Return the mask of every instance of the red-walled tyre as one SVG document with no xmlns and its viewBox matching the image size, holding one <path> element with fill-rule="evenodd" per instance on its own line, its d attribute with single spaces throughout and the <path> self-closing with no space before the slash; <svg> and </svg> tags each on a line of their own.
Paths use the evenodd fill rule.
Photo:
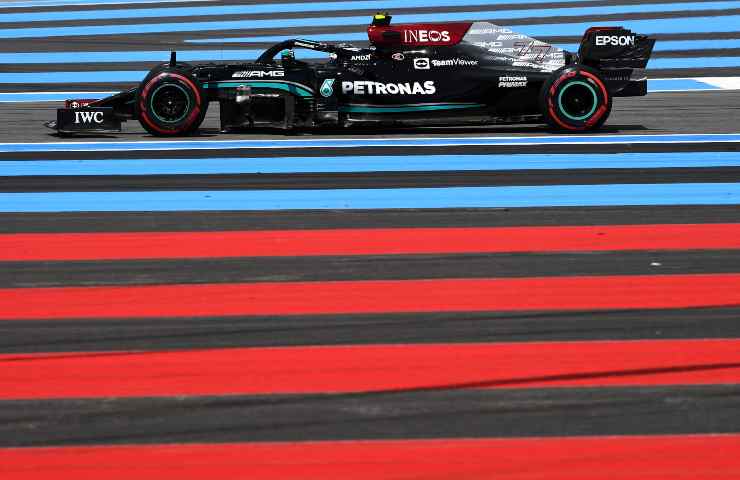
<svg viewBox="0 0 740 480">
<path fill-rule="evenodd" d="M 548 124 L 557 130 L 569 132 L 582 132 L 595 130 L 601 127 L 607 119 L 611 111 L 612 100 L 604 82 L 595 70 L 585 66 L 567 66 L 553 73 L 552 77 L 542 86 L 540 102 L 544 117 Z"/>
<path fill-rule="evenodd" d="M 151 134 L 157 136 L 181 136 L 190 134 L 197 130 L 205 116 L 208 104 L 202 88 L 195 78 L 190 74 L 188 68 L 176 68 L 158 67 L 149 74 L 141 84 L 137 94 L 136 103 L 140 124 Z"/>
</svg>

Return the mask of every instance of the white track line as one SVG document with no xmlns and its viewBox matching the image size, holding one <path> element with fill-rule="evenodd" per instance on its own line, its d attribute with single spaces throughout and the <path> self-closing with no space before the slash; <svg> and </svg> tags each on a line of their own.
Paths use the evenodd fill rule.
<svg viewBox="0 0 740 480">
<path fill-rule="evenodd" d="M 723 90 L 740 90 L 740 77 L 703 77 L 699 79 L 696 79 L 700 81 L 716 87 Z"/>
</svg>

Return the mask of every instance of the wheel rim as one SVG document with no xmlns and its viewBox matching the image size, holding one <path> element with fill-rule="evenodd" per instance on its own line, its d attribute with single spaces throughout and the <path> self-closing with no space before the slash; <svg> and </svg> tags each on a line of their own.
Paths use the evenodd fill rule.
<svg viewBox="0 0 740 480">
<path fill-rule="evenodd" d="M 155 89 L 151 96 L 150 103 L 150 110 L 157 120 L 164 123 L 177 123 L 184 119 L 190 111 L 190 98 L 187 91 L 181 86 L 176 84 L 169 83 L 160 86 Z"/>
<path fill-rule="evenodd" d="M 581 81 L 573 81 L 564 86 L 558 96 L 558 102 L 560 110 L 568 119 L 576 121 L 581 121 L 590 117 L 596 110 L 598 103 L 598 98 L 595 89 L 588 83 Z"/>
</svg>

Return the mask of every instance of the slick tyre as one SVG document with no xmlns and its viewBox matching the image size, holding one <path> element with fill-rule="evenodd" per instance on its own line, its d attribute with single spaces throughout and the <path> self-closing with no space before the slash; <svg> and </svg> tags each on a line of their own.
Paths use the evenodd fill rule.
<svg viewBox="0 0 740 480">
<path fill-rule="evenodd" d="M 141 84 L 136 96 L 136 104 L 139 120 L 144 129 L 151 134 L 157 136 L 182 136 L 190 134 L 196 131 L 204 119 L 208 105 L 202 88 L 194 77 L 190 74 L 189 69 L 179 68 L 174 69 L 158 67 L 149 74 Z"/>
<path fill-rule="evenodd" d="M 571 132 L 584 132 L 599 129 L 607 119 L 611 111 L 612 99 L 604 82 L 595 70 L 582 66 L 568 66 L 553 73 L 551 77 L 542 87 L 540 103 L 544 118 L 549 125 L 558 131 Z"/>
</svg>

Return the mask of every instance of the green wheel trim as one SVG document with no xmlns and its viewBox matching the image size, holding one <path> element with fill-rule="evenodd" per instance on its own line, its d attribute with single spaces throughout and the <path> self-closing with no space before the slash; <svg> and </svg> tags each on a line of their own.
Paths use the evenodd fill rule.
<svg viewBox="0 0 740 480">
<path fill-rule="evenodd" d="M 150 97 L 150 109 L 152 113 L 160 122 L 167 123 L 176 123 L 182 120 L 187 116 L 189 112 L 190 102 L 189 96 L 187 91 L 179 85 L 172 83 L 167 83 L 157 87 Z M 163 88 L 168 86 L 172 86 L 178 89 L 184 93 L 187 101 L 187 105 L 185 111 L 182 116 L 174 120 L 170 121 L 162 119 L 156 112 L 153 106 L 153 101 L 158 91 Z"/>
<path fill-rule="evenodd" d="M 558 105 L 561 112 L 568 118 L 575 121 L 580 121 L 584 120 L 588 118 L 595 112 L 598 102 L 597 94 L 593 87 L 587 83 L 582 81 L 575 81 L 567 84 L 560 92 L 558 96 Z M 570 115 L 564 108 L 562 102 L 562 97 L 565 91 L 573 85 L 581 85 L 587 87 L 591 93 L 593 97 L 593 104 L 591 110 L 587 114 L 578 117 Z"/>
</svg>

